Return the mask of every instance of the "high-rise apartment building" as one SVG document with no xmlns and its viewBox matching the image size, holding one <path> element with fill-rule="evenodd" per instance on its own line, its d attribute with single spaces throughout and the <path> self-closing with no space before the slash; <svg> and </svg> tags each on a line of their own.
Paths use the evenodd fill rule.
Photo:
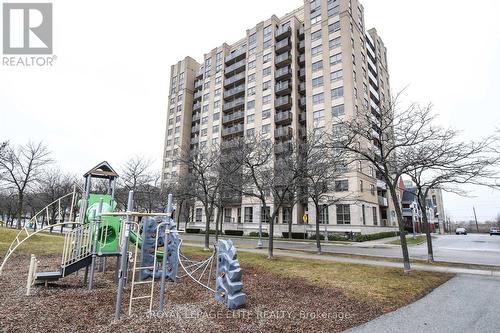
<svg viewBox="0 0 500 333">
<path fill-rule="evenodd" d="M 303 6 L 280 18 L 274 16 L 248 30 L 245 37 L 232 45 L 224 44 L 205 54 L 202 64 L 189 57 L 172 66 L 163 169 L 163 182 L 174 181 L 178 175 L 187 172 L 176 160 L 182 151 L 228 142 L 233 138 L 258 132 L 268 136 L 277 144 L 276 155 L 286 151 L 290 141 L 303 139 L 309 129 L 322 127 L 327 131 L 334 130 L 336 120 L 360 115 L 363 111 L 379 118 L 381 106 L 390 99 L 390 90 L 386 47 L 374 28 L 366 31 L 363 6 L 356 0 L 305 0 Z M 335 191 L 353 193 L 357 199 L 326 207 L 319 218 L 329 231 L 350 231 L 366 233 L 382 231 L 396 226 L 395 213 L 384 182 L 380 180 L 373 166 L 361 162 L 335 183 Z M 256 199 L 242 197 L 223 209 L 225 228 L 255 231 L 262 215 L 260 204 Z M 303 216 L 308 213 L 308 222 L 311 228 L 317 218 L 306 202 L 281 209 L 275 230 L 277 234 L 286 230 L 286 223 L 291 219 L 298 231 L 307 230 Z M 196 205 L 191 222 L 204 227 L 204 215 L 200 205 Z M 375 146 L 381 132 L 373 122 L 373 142 L 362 143 Z"/>
</svg>

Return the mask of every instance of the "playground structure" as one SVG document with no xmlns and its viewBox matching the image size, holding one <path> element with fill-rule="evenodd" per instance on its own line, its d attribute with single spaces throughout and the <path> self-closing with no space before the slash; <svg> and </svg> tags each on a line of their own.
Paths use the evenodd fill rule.
<svg viewBox="0 0 500 333">
<path fill-rule="evenodd" d="M 34 284 L 56 281 L 84 269 L 84 282 L 90 291 L 93 287 L 98 258 L 101 263 L 101 271 L 106 271 L 106 263 L 109 258 L 116 258 L 115 280 L 118 284 L 116 296 L 115 320 L 120 318 L 123 293 L 127 287 L 130 293 L 128 308 L 128 314 L 132 314 L 133 304 L 140 300 L 149 300 L 149 312 L 153 309 L 156 287 L 159 282 L 159 312 L 164 310 L 167 281 L 176 282 L 185 278 L 214 293 L 215 298 L 230 309 L 235 309 L 245 306 L 246 296 L 242 291 L 243 285 L 241 281 L 242 273 L 236 255 L 236 250 L 230 240 L 220 240 L 214 247 L 214 251 L 207 259 L 199 260 L 191 259 L 181 253 L 182 240 L 173 217 L 173 197 L 169 193 L 167 209 L 162 213 L 151 213 L 133 212 L 133 191 L 129 192 L 126 212 L 116 212 L 115 187 L 118 175 L 107 162 L 102 162 L 85 174 L 85 184 L 79 203 L 79 214 L 73 219 L 73 211 L 78 195 L 76 185 L 72 192 L 55 201 L 33 216 L 12 242 L 0 267 L 0 275 L 8 260 L 16 249 L 34 235 L 57 226 L 73 226 L 73 229 L 65 231 L 61 262 L 57 271 L 49 272 L 37 272 L 37 260 L 32 254 L 27 282 L 27 295 Z M 39 218 L 44 214 L 48 215 L 49 209 L 57 206 L 59 219 L 55 224 L 45 224 Z M 107 194 L 91 193 L 93 179 L 107 181 Z M 71 197 L 69 220 L 65 222 L 60 219 L 63 214 L 61 202 Z M 147 294 L 136 295 L 145 289 L 137 286 L 150 284 Z"/>
</svg>

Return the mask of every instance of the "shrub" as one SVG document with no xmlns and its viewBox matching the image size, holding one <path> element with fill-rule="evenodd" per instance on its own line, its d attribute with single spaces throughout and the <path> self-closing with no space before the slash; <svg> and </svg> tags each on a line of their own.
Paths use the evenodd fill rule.
<svg viewBox="0 0 500 333">
<path fill-rule="evenodd" d="M 224 233 L 225 235 L 234 236 L 243 236 L 243 230 L 225 230 Z"/>
<path fill-rule="evenodd" d="M 291 237 L 293 239 L 307 239 L 307 231 L 306 233 L 302 232 L 292 232 Z M 283 239 L 284 238 L 289 238 L 289 233 L 287 232 L 282 232 Z"/>
<path fill-rule="evenodd" d="M 249 235 L 251 237 L 259 237 L 259 232 L 250 232 Z M 269 236 L 268 232 L 262 232 L 262 236 L 264 238 L 265 236 L 265 238 L 269 237 Z"/>
<path fill-rule="evenodd" d="M 309 239 L 314 240 L 316 240 L 316 234 L 313 234 L 309 236 Z M 324 240 L 325 238 L 323 234 L 320 234 L 319 236 L 320 240 Z"/>
<path fill-rule="evenodd" d="M 380 239 L 397 236 L 399 235 L 399 232 L 382 232 L 373 234 L 357 235 L 355 238 L 356 243 L 357 242 L 361 242 L 375 240 Z"/>
<path fill-rule="evenodd" d="M 198 228 L 186 228 L 185 232 L 188 233 L 190 233 L 195 234 L 200 233 L 200 229 Z"/>
<path fill-rule="evenodd" d="M 336 234 L 330 234 L 332 235 L 328 235 L 328 240 L 331 241 L 346 241 L 349 239 L 345 236 Z"/>
</svg>

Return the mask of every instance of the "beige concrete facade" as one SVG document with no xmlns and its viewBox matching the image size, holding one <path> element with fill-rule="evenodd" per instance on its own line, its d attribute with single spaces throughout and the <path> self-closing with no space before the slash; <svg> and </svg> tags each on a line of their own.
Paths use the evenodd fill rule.
<svg viewBox="0 0 500 333">
<path fill-rule="evenodd" d="M 245 37 L 232 45 L 224 44 L 204 55 L 203 62 L 199 63 L 188 57 L 172 67 L 164 158 L 163 182 L 173 181 L 183 171 L 175 161 L 181 151 L 209 146 L 213 143 L 219 144 L 253 131 L 267 135 L 286 150 L 286 144 L 292 140 L 301 140 L 309 129 L 316 128 L 332 131 L 338 118 L 358 116 L 362 112 L 379 113 L 381 104 L 389 100 L 390 91 L 386 49 L 375 29 L 365 31 L 363 6 L 356 0 L 304 0 L 304 6 L 280 18 L 274 16 L 247 30 Z M 361 164 L 352 167 L 342 180 L 348 182 L 347 192 L 352 194 L 352 200 L 328 207 L 324 228 L 331 232 L 356 232 L 369 233 L 394 229 L 396 225 L 395 213 L 383 182 L 377 179 L 374 166 Z M 224 229 L 242 229 L 248 232 L 257 230 L 261 214 L 260 204 L 256 199 L 243 197 L 224 209 Z M 311 231 L 316 220 L 312 203 L 305 203 L 281 209 L 275 230 L 277 234 L 287 230 L 286 222 L 291 218 L 296 231 Z M 190 224 L 204 227 L 204 215 L 197 203 Z M 308 212 L 309 224 L 303 225 L 303 214 Z M 379 134 L 374 127 L 374 142 Z"/>
</svg>

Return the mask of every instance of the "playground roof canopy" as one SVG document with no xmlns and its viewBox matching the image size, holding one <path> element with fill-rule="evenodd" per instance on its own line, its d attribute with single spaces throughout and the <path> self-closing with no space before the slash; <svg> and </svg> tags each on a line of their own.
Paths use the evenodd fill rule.
<svg viewBox="0 0 500 333">
<path fill-rule="evenodd" d="M 103 161 L 84 174 L 84 178 L 90 176 L 95 178 L 99 178 L 110 179 L 118 178 L 119 176 L 110 165 L 107 161 Z"/>
</svg>

